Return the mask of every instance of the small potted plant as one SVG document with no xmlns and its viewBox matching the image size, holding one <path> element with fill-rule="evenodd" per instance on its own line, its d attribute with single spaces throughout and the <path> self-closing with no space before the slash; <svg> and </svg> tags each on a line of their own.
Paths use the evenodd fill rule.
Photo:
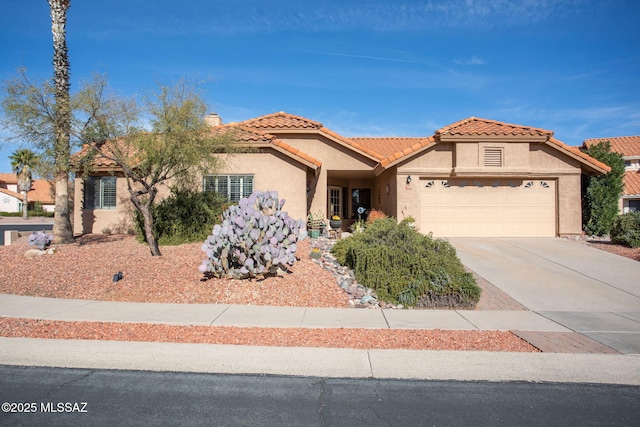
<svg viewBox="0 0 640 427">
<path fill-rule="evenodd" d="M 307 225 L 310 230 L 310 238 L 316 238 L 320 236 L 320 230 L 325 226 L 324 215 L 320 210 L 315 213 L 309 213 L 307 220 Z"/>
<path fill-rule="evenodd" d="M 333 215 L 331 218 L 329 223 L 332 229 L 337 230 L 341 229 L 342 225 L 342 221 L 339 215 Z"/>
</svg>

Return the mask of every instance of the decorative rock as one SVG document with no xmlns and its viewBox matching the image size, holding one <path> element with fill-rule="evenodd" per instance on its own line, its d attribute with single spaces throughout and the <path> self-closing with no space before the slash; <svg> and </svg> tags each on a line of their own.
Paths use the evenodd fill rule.
<svg viewBox="0 0 640 427">
<path fill-rule="evenodd" d="M 44 250 L 32 249 L 30 249 L 25 252 L 24 257 L 29 258 L 33 258 L 39 256 L 44 255 L 48 253 L 48 251 Z"/>
<path fill-rule="evenodd" d="M 330 251 L 335 242 L 323 236 L 311 239 L 311 246 L 317 249 L 320 253 L 317 259 L 313 259 L 314 262 L 333 274 L 336 280 L 336 284 L 346 292 L 349 298 L 349 305 L 356 308 L 385 308 L 389 309 L 402 308 L 402 305 L 396 306 L 378 300 L 375 291 L 360 284 L 355 279 L 355 275 L 354 271 L 345 266 L 340 265 Z M 350 233 L 342 232 L 342 238 L 348 237 Z"/>
<path fill-rule="evenodd" d="M 376 299 L 370 295 L 364 295 L 360 300 L 361 303 L 364 304 L 371 303 L 369 302 L 374 303 L 376 302 Z"/>
</svg>

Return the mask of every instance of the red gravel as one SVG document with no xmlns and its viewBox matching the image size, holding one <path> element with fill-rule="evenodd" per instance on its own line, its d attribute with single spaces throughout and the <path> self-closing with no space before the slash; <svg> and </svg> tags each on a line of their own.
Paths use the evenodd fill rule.
<svg viewBox="0 0 640 427">
<path fill-rule="evenodd" d="M 609 242 L 589 242 L 588 245 L 611 253 L 632 259 L 640 262 L 640 248 L 629 248 L 624 246 L 612 244 Z"/>
<path fill-rule="evenodd" d="M 271 277 L 265 280 L 204 279 L 198 268 L 205 256 L 200 243 L 161 247 L 162 257 L 152 257 L 146 244 L 139 244 L 134 237 L 122 235 L 89 235 L 80 237 L 73 244 L 58 245 L 56 254 L 26 258 L 22 255 L 29 249 L 25 239 L 21 239 L 10 246 L 0 246 L 0 293 L 45 297 L 130 302 L 248 304 L 257 305 L 315 307 L 348 307 L 348 297 L 337 285 L 331 274 L 320 267 L 309 258 L 310 247 L 308 241 L 300 242 L 298 253 L 299 260 L 284 277 Z M 122 270 L 124 279 L 114 284 L 112 276 Z"/>
<path fill-rule="evenodd" d="M 23 255 L 29 248 L 25 239 L 0 248 L 0 293 L 46 297 L 135 302 L 243 304 L 310 307 L 348 307 L 348 297 L 337 285 L 333 276 L 309 259 L 309 241 L 300 242 L 298 254 L 299 260 L 284 277 L 274 277 L 263 280 L 204 279 L 198 268 L 204 256 L 199 243 L 161 248 L 163 257 L 151 257 L 146 245 L 138 243 L 134 237 L 118 235 L 108 236 L 91 235 L 79 237 L 74 244 L 58 245 L 56 254 L 27 258 Z M 7 337 L 29 337 L 67 339 L 147 341 L 230 344 L 272 346 L 300 346 L 381 349 L 395 348 L 404 349 L 517 351 L 537 351 L 534 347 L 509 332 L 501 331 L 451 331 L 429 330 L 261 328 L 182 326 L 122 323 L 50 321 L 0 317 L 0 335 Z M 124 279 L 116 283 L 111 280 L 117 271 L 122 271 Z"/>
<path fill-rule="evenodd" d="M 53 321 L 28 319 L 0 318 L 0 336 L 67 339 L 137 341 L 247 345 L 263 346 L 344 348 L 367 349 L 450 350 L 500 351 L 519 352 L 538 352 L 536 348 L 509 332 L 503 331 L 466 331 L 366 329 L 344 328 L 284 328 L 175 326 L 160 324 Z"/>
</svg>

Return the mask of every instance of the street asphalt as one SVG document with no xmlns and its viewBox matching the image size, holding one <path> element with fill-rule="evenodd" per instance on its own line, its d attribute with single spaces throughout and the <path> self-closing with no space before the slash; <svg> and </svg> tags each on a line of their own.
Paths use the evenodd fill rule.
<svg viewBox="0 0 640 427">
<path fill-rule="evenodd" d="M 402 310 L 277 307 L 215 304 L 174 304 L 126 303 L 0 295 L 0 316 L 57 320 L 156 323 L 180 325 L 245 326 L 311 328 L 366 328 L 533 331 L 542 332 L 579 332 L 614 349 L 616 354 L 483 352 L 475 351 L 356 350 L 350 349 L 248 346 L 15 338 L 0 338 L 0 364 L 10 365 L 190 372 L 265 374 L 329 377 L 507 381 L 575 382 L 640 385 L 640 267 L 640 263 L 591 248 L 586 245 L 561 239 L 451 239 L 466 266 L 525 306 L 526 310 Z"/>
</svg>

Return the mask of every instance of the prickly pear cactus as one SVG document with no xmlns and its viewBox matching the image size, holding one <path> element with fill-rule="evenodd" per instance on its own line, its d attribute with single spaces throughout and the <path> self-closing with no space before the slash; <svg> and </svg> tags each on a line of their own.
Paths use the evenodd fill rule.
<svg viewBox="0 0 640 427">
<path fill-rule="evenodd" d="M 214 226 L 212 233 L 202 245 L 202 250 L 208 255 L 199 268 L 201 272 L 218 277 L 245 278 L 275 274 L 279 268 L 283 270 L 295 263 L 297 246 L 296 242 L 306 237 L 305 222 L 288 217 L 288 213 L 281 210 L 285 203 L 284 199 L 279 201 L 277 191 L 269 192 L 254 192 L 250 197 L 241 199 L 237 205 L 232 205 L 222 213 L 223 222 Z"/>
</svg>

